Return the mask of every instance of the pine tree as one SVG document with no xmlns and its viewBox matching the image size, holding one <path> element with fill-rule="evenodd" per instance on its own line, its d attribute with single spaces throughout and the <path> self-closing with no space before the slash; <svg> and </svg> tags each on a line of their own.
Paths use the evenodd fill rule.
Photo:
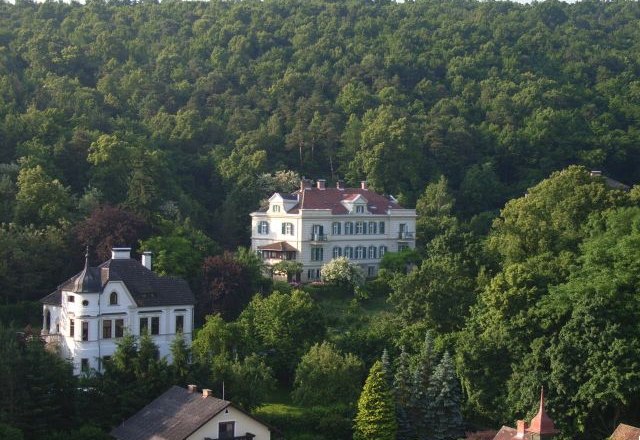
<svg viewBox="0 0 640 440">
<path fill-rule="evenodd" d="M 392 370 L 389 358 L 388 350 L 385 348 L 383 351 L 381 359 L 382 366 L 385 378 L 385 379 L 390 387 L 393 383 L 393 379 Z"/>
<path fill-rule="evenodd" d="M 434 440 L 454 440 L 464 437 L 464 424 L 461 412 L 461 394 L 460 385 L 455 373 L 455 369 L 451 357 L 446 351 L 441 361 L 435 369 L 431 379 L 431 383 L 427 392 L 427 397 L 429 406 L 428 417 L 428 425 L 431 433 L 430 438 Z"/>
<path fill-rule="evenodd" d="M 431 332 L 426 332 L 424 344 L 418 357 L 418 361 L 413 376 L 412 387 L 409 405 L 409 413 L 410 419 L 414 421 L 414 427 L 416 435 L 419 440 L 427 439 L 430 428 L 428 422 L 430 409 L 427 394 L 434 365 L 433 341 Z"/>
<path fill-rule="evenodd" d="M 409 415 L 409 408 L 411 396 L 411 375 L 409 354 L 406 352 L 404 347 L 402 347 L 393 383 L 394 389 L 396 408 L 396 416 L 398 425 L 397 440 L 409 440 L 415 438 L 413 431 L 413 427 Z"/>
<path fill-rule="evenodd" d="M 172 357 L 172 363 L 171 367 L 173 383 L 182 386 L 186 385 L 190 371 L 189 366 L 189 362 L 191 355 L 190 348 L 186 342 L 182 333 L 177 333 L 171 344 L 170 349 Z"/>
<path fill-rule="evenodd" d="M 385 379 L 381 361 L 376 361 L 372 367 L 364 386 L 358 402 L 357 410 L 357 414 L 354 421 L 354 440 L 396 440 L 397 424 L 395 417 L 395 407 L 391 390 Z"/>
</svg>

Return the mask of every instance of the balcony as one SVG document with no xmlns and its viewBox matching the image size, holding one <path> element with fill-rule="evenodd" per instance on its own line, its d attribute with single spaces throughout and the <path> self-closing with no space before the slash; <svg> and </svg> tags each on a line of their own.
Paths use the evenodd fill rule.
<svg viewBox="0 0 640 440">
<path fill-rule="evenodd" d="M 323 242 L 327 241 L 327 235 L 325 234 L 316 233 L 312 233 L 311 237 L 311 241 L 314 242 Z"/>
<path fill-rule="evenodd" d="M 414 234 L 413 232 L 409 232 L 403 231 L 404 232 L 399 232 L 398 239 L 401 240 L 413 240 L 414 238 Z"/>
</svg>

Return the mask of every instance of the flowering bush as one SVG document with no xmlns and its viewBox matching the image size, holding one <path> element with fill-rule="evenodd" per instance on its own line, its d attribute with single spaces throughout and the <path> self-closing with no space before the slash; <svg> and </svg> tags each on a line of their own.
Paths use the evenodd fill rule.
<svg viewBox="0 0 640 440">
<path fill-rule="evenodd" d="M 355 264 L 345 257 L 339 257 L 334 259 L 333 259 L 323 266 L 321 270 L 321 277 L 324 282 L 340 285 L 347 285 L 355 288 L 363 285 L 365 280 L 364 273 L 360 266 Z"/>
</svg>

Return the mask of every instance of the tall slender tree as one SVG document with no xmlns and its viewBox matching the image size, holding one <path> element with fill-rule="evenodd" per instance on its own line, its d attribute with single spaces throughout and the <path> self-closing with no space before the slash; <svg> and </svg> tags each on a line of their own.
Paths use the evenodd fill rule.
<svg viewBox="0 0 640 440">
<path fill-rule="evenodd" d="M 455 440 L 461 438 L 464 434 L 464 424 L 461 411 L 461 402 L 462 398 L 459 381 L 455 374 L 455 369 L 451 358 L 448 352 L 445 352 L 440 362 L 434 371 L 426 394 L 428 403 L 427 422 L 429 429 L 429 438 L 435 440 Z"/>
<path fill-rule="evenodd" d="M 381 361 L 376 361 L 370 370 L 369 375 L 365 383 L 357 405 L 357 414 L 354 421 L 354 440 L 396 440 L 397 424 L 395 417 L 395 408 L 393 396 L 391 390 L 386 381 L 383 368 Z"/>
<path fill-rule="evenodd" d="M 396 417 L 398 425 L 397 440 L 409 440 L 414 438 L 414 432 L 410 416 L 410 403 L 412 388 L 412 379 L 410 365 L 410 357 L 403 346 L 402 347 L 394 377 L 393 388 L 395 397 L 396 409 Z"/>
</svg>

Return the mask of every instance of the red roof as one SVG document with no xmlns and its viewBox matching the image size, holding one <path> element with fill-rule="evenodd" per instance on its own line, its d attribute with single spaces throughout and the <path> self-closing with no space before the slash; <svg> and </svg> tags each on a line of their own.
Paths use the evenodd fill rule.
<svg viewBox="0 0 640 440">
<path fill-rule="evenodd" d="M 297 252 L 297 249 L 288 243 L 283 241 L 260 246 L 258 246 L 259 251 L 260 250 L 264 250 L 282 252 Z"/>
<path fill-rule="evenodd" d="M 529 428 L 527 430 L 530 432 L 543 435 L 546 434 L 554 434 L 558 432 L 555 428 L 554 424 L 552 420 L 547 414 L 544 409 L 544 391 L 542 388 L 539 406 L 539 410 L 535 417 L 531 421 Z"/>
<path fill-rule="evenodd" d="M 399 204 L 390 198 L 376 193 L 367 189 L 357 188 L 343 188 L 345 189 L 332 188 L 318 189 L 316 186 L 295 192 L 297 193 L 299 202 L 287 213 L 298 213 L 300 209 L 330 209 L 333 214 L 346 214 L 349 212 L 341 202 L 344 201 L 351 201 L 361 194 L 367 201 L 367 209 L 372 214 L 386 214 L 388 209 L 403 209 Z"/>
<path fill-rule="evenodd" d="M 640 428 L 620 423 L 618 426 L 612 435 L 611 434 L 610 440 L 636 440 L 640 438 Z"/>
</svg>

